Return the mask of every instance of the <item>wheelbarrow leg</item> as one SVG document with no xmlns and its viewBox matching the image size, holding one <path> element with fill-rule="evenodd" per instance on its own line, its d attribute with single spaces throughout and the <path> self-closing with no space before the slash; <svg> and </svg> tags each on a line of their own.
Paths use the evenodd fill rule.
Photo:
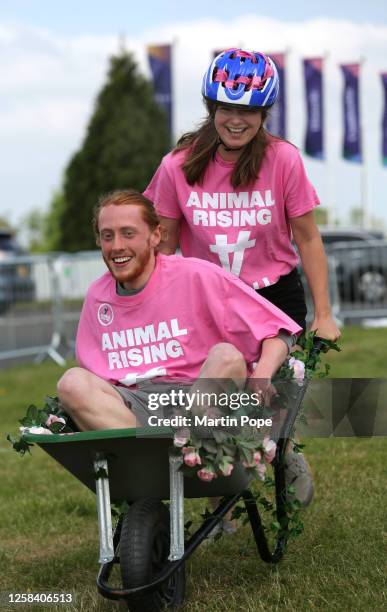
<svg viewBox="0 0 387 612">
<path fill-rule="evenodd" d="M 170 549 L 169 560 L 174 561 L 179 560 L 184 554 L 184 478 L 182 473 L 179 469 L 182 464 L 182 459 L 181 457 L 170 454 L 169 459 L 170 496 Z"/>
<path fill-rule="evenodd" d="M 99 562 L 103 564 L 110 562 L 114 559 L 114 550 L 112 528 L 110 493 L 108 473 L 108 464 L 106 459 L 98 455 L 94 463 L 94 469 L 96 476 L 96 494 L 99 529 L 100 547 Z"/>
</svg>

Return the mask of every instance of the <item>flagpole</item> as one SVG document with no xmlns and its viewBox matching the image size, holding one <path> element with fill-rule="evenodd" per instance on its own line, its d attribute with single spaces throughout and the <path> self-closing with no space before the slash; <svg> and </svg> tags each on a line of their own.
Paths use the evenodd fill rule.
<svg viewBox="0 0 387 612">
<path fill-rule="evenodd" d="M 290 88 L 288 87 L 289 81 L 289 58 L 291 54 L 292 48 L 288 45 L 284 50 L 284 88 L 286 96 L 284 102 L 283 110 L 284 116 L 283 120 L 284 124 L 284 138 L 289 140 L 289 132 L 290 118 L 289 114 L 290 102 L 290 94 L 289 96 Z"/>
<path fill-rule="evenodd" d="M 177 139 L 177 133 L 176 110 L 177 105 L 176 102 L 176 83 L 177 81 L 175 77 L 176 73 L 176 55 L 175 51 L 179 41 L 178 37 L 174 37 L 171 42 L 171 126 L 170 130 L 171 132 L 171 146 L 174 147 Z"/>
<path fill-rule="evenodd" d="M 366 131 L 364 128 L 363 114 L 365 105 L 363 104 L 364 98 L 362 83 L 362 76 L 364 72 L 364 67 L 366 63 L 366 58 L 361 56 L 359 63 L 359 112 L 359 128 L 361 148 L 361 154 L 362 164 L 360 181 L 362 220 L 362 225 L 364 229 L 370 228 L 369 192 L 368 194 L 368 161 L 366 135 Z"/>
<path fill-rule="evenodd" d="M 327 187 L 327 200 L 328 204 L 327 209 L 327 221 L 329 225 L 336 225 L 338 221 L 337 217 L 336 202 L 334 165 L 333 161 L 332 146 L 332 141 L 330 135 L 330 130 L 331 118 L 329 104 L 330 97 L 328 93 L 329 90 L 326 75 L 332 73 L 328 69 L 328 65 L 330 58 L 330 54 L 327 50 L 324 55 L 323 90 L 323 141 L 326 154 L 326 158 L 325 163 L 326 167 Z"/>
</svg>

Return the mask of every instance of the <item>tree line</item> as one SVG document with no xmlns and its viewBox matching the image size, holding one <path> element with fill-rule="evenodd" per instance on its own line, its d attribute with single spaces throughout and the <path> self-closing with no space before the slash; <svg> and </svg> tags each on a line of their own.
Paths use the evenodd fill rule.
<svg viewBox="0 0 387 612">
<path fill-rule="evenodd" d="M 107 80 L 99 93 L 80 149 L 73 155 L 64 171 L 62 184 L 53 195 L 47 214 L 35 209 L 25 218 L 25 222 L 31 250 L 40 251 L 61 251 L 72 252 L 97 248 L 91 227 L 92 209 L 102 194 L 118 189 L 133 188 L 139 191 L 144 190 L 163 156 L 171 146 L 166 113 L 155 101 L 152 85 L 140 72 L 131 54 L 123 49 L 117 54 L 110 58 Z"/>
</svg>

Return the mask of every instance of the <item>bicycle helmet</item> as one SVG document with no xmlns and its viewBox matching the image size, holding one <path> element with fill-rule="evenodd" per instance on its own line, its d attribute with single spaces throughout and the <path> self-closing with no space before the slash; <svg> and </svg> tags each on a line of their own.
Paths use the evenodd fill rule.
<svg viewBox="0 0 387 612">
<path fill-rule="evenodd" d="M 260 52 L 249 52 L 241 49 L 233 48 L 222 52 L 211 63 L 203 78 L 202 93 L 205 99 L 210 101 L 254 107 L 271 107 L 277 99 L 279 88 L 279 81 L 277 69 L 272 59 Z"/>
</svg>

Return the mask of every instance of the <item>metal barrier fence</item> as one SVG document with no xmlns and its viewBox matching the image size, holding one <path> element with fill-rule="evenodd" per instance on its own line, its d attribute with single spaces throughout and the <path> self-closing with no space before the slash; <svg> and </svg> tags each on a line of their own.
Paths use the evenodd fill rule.
<svg viewBox="0 0 387 612">
<path fill-rule="evenodd" d="M 339 307 L 339 318 L 344 322 L 356 323 L 366 319 L 387 317 L 387 241 L 376 240 L 372 241 L 345 242 L 333 244 L 326 248 L 328 254 L 332 261 L 330 266 L 335 268 Z"/>
<path fill-rule="evenodd" d="M 74 255 L 54 254 L 29 257 L 15 257 L 0 261 L 0 362 L 7 364 L 33 357 L 39 362 L 48 356 L 61 365 L 65 365 L 67 356 L 74 351 L 74 340 L 83 298 L 90 283 L 103 273 L 106 269 L 98 250 Z"/>
<path fill-rule="evenodd" d="M 29 257 L 19 257 L 0 262 L 0 365 L 8 364 L 34 357 L 38 362 L 48 356 L 59 364 L 64 365 L 66 357 L 73 352 L 77 325 L 84 296 L 90 283 L 107 270 L 98 250 L 73 254 L 53 254 Z M 386 291 L 387 243 L 372 246 L 336 247 L 329 248 L 330 295 L 334 314 L 341 322 L 373 317 L 387 317 L 387 298 Z M 307 290 L 308 311 L 312 312 L 310 295 Z"/>
</svg>

